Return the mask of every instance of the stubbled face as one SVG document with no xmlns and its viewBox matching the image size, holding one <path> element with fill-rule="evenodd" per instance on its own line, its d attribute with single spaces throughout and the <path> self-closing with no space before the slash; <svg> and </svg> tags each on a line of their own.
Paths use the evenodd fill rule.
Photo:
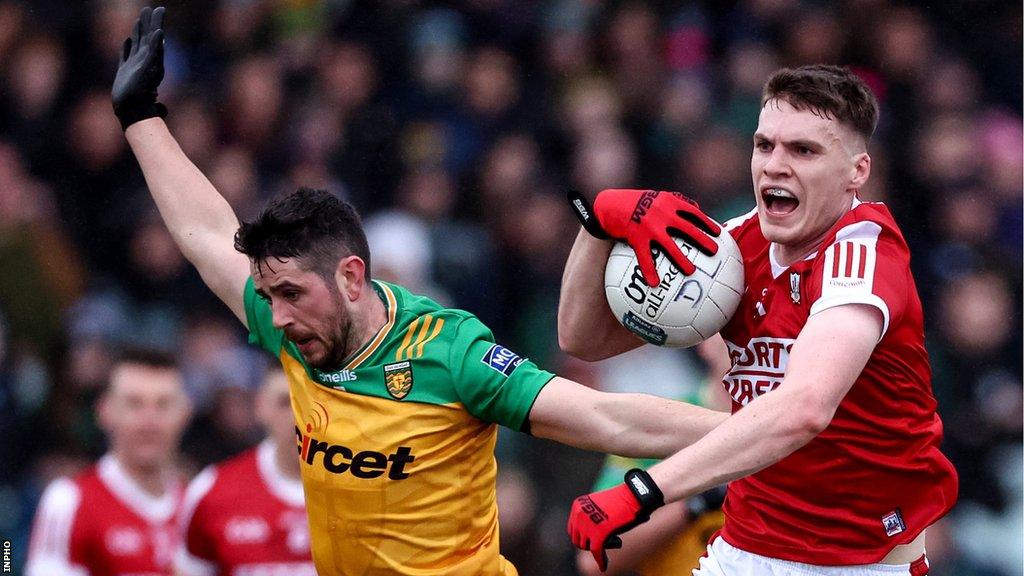
<svg viewBox="0 0 1024 576">
<path fill-rule="evenodd" d="M 291 407 L 288 382 L 285 373 L 277 368 L 268 372 L 264 378 L 257 399 L 257 416 L 269 437 L 279 446 L 293 446 L 295 439 L 295 419 Z"/>
<path fill-rule="evenodd" d="M 780 245 L 786 255 L 794 259 L 805 256 L 814 250 L 825 234 L 850 207 L 857 189 L 867 177 L 870 166 L 863 141 L 852 129 L 834 120 L 820 116 L 809 110 L 798 110 L 784 100 L 775 99 L 767 102 L 761 111 L 751 159 L 751 171 L 761 228 L 767 239 Z"/>
<path fill-rule="evenodd" d="M 351 319 L 347 312 L 346 303 L 336 286 L 330 285 L 315 272 L 303 269 L 295 258 L 279 260 L 270 258 L 258 265 L 252 263 L 251 272 L 257 293 L 269 303 L 272 310 L 274 327 L 283 330 L 286 338 L 295 343 L 309 366 L 323 370 L 335 368 L 348 356 L 348 342 L 351 329 Z"/>
<path fill-rule="evenodd" d="M 111 449 L 128 467 L 151 469 L 159 468 L 173 462 L 180 438 L 190 414 L 190 406 L 179 371 L 175 369 L 151 367 L 139 364 L 125 363 L 117 365 L 111 375 L 110 384 L 99 404 L 99 421 L 110 442 Z"/>
</svg>

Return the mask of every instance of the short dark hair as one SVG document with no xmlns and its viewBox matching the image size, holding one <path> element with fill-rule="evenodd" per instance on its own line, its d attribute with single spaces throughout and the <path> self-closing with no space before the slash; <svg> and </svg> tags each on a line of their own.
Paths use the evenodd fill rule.
<svg viewBox="0 0 1024 576">
<path fill-rule="evenodd" d="M 119 351 L 116 357 L 116 364 L 126 364 L 139 365 L 151 368 L 175 370 L 179 368 L 176 357 L 171 353 L 161 349 L 139 346 L 130 346 L 124 348 Z"/>
<path fill-rule="evenodd" d="M 866 83 L 847 67 L 830 65 L 810 65 L 793 69 L 785 68 L 776 72 L 765 84 L 762 95 L 762 107 L 769 101 L 775 99 L 784 100 L 798 110 L 810 109 L 814 113 L 828 117 L 851 126 L 869 142 L 879 118 L 879 108 L 876 98 Z"/>
<path fill-rule="evenodd" d="M 314 271 L 326 280 L 333 278 L 338 263 L 342 258 L 352 255 L 359 256 L 366 264 L 364 276 L 368 282 L 370 278 L 370 256 L 368 244 L 359 215 L 352 205 L 325 190 L 302 187 L 295 191 L 281 195 L 271 200 L 259 215 L 252 222 L 242 222 L 235 236 L 235 248 L 260 265 L 267 258 L 298 258 L 304 262 L 305 268 Z"/>
</svg>

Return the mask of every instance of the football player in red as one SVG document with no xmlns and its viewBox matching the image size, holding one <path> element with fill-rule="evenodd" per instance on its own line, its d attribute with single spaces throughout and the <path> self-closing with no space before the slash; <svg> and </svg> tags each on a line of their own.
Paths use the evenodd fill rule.
<svg viewBox="0 0 1024 576">
<path fill-rule="evenodd" d="M 951 509 L 957 497 L 957 473 L 939 449 L 942 436 L 924 343 L 922 308 L 910 270 L 908 246 L 887 207 L 858 199 L 858 192 L 872 172 L 868 144 L 878 119 L 878 105 L 868 86 L 846 68 L 819 65 L 778 71 L 766 84 L 752 152 L 751 167 L 756 209 L 723 226 L 738 242 L 744 260 L 746 289 L 737 311 L 722 331 L 733 365 L 722 381 L 732 399 L 732 416 L 719 425 L 707 427 L 702 438 L 647 471 L 631 470 L 619 487 L 577 498 L 570 514 L 569 531 L 574 543 L 605 565 L 604 549 L 619 542 L 616 535 L 644 521 L 654 508 L 730 482 L 723 509 L 727 520 L 694 573 L 701 576 L 744 575 L 926 575 L 925 530 Z M 603 271 L 613 243 L 600 237 L 629 241 L 638 255 L 671 243 L 670 233 L 681 235 L 698 247 L 711 240 L 698 226 L 700 211 L 674 194 L 626 190 L 600 192 L 593 207 L 575 205 L 591 235 L 580 233 L 566 266 L 559 315 L 560 342 L 569 352 L 588 359 L 607 357 L 643 344 L 611 315 L 604 300 Z M 681 252 L 663 248 L 684 272 L 693 266 Z"/>
<path fill-rule="evenodd" d="M 218 465 L 207 468 L 192 481 L 187 490 L 182 518 L 184 538 L 175 560 L 176 576 L 241 576 L 247 574 L 316 576 L 311 556 L 309 527 L 304 501 L 296 443 L 295 423 L 291 408 L 287 378 L 282 370 L 275 368 L 267 372 L 257 397 L 256 414 L 268 437 L 255 448 Z"/>
<path fill-rule="evenodd" d="M 123 575 L 142 576 L 171 575 L 173 555 L 178 543 L 177 517 L 184 492 L 176 466 L 177 447 L 191 410 L 178 368 L 172 358 L 155 352 L 138 350 L 125 353 L 112 370 L 109 384 L 97 404 L 98 421 L 109 442 L 109 451 L 97 464 L 76 477 L 56 479 L 45 491 L 36 514 L 25 573 L 29 576 L 112 576 Z"/>
</svg>

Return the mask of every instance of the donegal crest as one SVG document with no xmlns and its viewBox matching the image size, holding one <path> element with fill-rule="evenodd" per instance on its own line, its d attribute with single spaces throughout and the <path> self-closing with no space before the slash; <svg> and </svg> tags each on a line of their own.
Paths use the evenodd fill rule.
<svg viewBox="0 0 1024 576">
<path fill-rule="evenodd" d="M 388 393 L 393 397 L 397 399 L 402 399 L 408 395 L 413 384 L 413 372 L 409 361 L 397 362 L 399 363 L 388 364 L 383 366 L 385 383 Z"/>
</svg>

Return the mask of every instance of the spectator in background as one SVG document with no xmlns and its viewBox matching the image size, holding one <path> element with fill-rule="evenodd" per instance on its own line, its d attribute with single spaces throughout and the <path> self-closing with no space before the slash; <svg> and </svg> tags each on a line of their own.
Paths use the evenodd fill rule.
<svg viewBox="0 0 1024 576">
<path fill-rule="evenodd" d="M 275 367 L 264 374 L 257 398 L 256 415 L 267 436 L 259 445 L 229 460 L 207 468 L 189 484 L 182 512 L 183 542 L 175 557 L 175 576 L 207 576 L 273 573 L 294 576 L 316 576 L 310 553 L 310 539 L 298 459 L 295 452 L 296 430 L 285 373 Z"/>
<path fill-rule="evenodd" d="M 176 465 L 178 442 L 189 416 L 190 408 L 179 371 L 171 358 L 155 352 L 138 350 L 126 352 L 115 365 L 108 386 L 97 404 L 97 415 L 109 442 L 109 452 L 93 467 L 72 479 L 60 478 L 47 488 L 36 515 L 26 572 L 28 576 L 51 576 L 57 574 L 171 574 L 171 560 L 178 541 L 176 522 L 183 493 Z"/>
</svg>

